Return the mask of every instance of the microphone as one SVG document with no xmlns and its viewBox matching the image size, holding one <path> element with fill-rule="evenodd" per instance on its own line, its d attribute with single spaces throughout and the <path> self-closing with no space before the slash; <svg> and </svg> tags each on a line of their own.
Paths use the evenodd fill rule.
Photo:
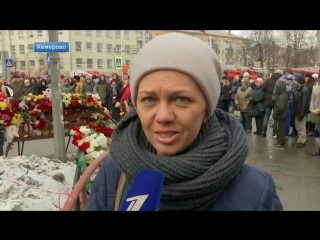
<svg viewBox="0 0 320 240">
<path fill-rule="evenodd" d="M 161 172 L 152 170 L 142 170 L 137 176 L 135 180 L 131 186 L 126 197 L 121 206 L 119 211 L 157 211 L 159 207 L 164 180 L 164 176 Z"/>
</svg>

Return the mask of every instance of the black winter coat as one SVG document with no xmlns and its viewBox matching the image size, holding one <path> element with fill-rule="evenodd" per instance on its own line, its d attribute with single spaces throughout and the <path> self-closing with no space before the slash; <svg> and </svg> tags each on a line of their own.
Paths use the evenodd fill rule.
<svg viewBox="0 0 320 240">
<path fill-rule="evenodd" d="M 308 89 L 303 85 L 298 89 L 296 90 L 293 96 L 293 116 L 297 116 L 301 121 L 309 112 L 310 98 L 310 94 Z"/>
<path fill-rule="evenodd" d="M 265 107 L 270 108 L 274 106 L 274 101 L 272 100 L 273 92 L 275 86 L 277 81 L 282 75 L 278 73 L 273 73 L 271 77 L 272 78 L 267 79 L 264 83 L 262 87 L 262 89 L 265 93 Z"/>
</svg>

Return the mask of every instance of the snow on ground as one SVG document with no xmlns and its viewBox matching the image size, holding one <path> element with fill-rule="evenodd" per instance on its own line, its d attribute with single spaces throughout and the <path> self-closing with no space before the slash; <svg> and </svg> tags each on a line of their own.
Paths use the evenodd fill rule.
<svg viewBox="0 0 320 240">
<path fill-rule="evenodd" d="M 67 194 L 71 192 L 73 185 L 76 164 L 71 162 L 63 163 L 57 160 L 34 156 L 28 157 L 23 156 L 10 158 L 0 157 L 0 211 L 26 211 L 30 210 L 59 211 L 59 204 L 61 209 L 67 199 Z"/>
</svg>

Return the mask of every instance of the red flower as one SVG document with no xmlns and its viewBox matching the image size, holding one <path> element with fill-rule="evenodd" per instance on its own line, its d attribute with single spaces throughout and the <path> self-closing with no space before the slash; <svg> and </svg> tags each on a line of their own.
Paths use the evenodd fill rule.
<svg viewBox="0 0 320 240">
<path fill-rule="evenodd" d="M 84 152 L 90 147 L 90 143 L 88 142 L 84 142 L 79 148 L 80 151 Z"/>
<path fill-rule="evenodd" d="M 38 128 L 41 129 L 46 127 L 47 123 L 47 121 L 42 119 L 41 119 L 38 124 Z"/>
<path fill-rule="evenodd" d="M 71 130 L 78 132 L 80 132 L 80 127 L 79 126 L 75 126 L 71 128 L 73 129 Z"/>
</svg>

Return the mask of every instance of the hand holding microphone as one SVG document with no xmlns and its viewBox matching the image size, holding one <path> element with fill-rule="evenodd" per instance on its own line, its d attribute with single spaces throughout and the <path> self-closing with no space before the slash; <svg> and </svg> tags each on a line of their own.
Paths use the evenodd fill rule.
<svg viewBox="0 0 320 240">
<path fill-rule="evenodd" d="M 137 176 L 130 189 L 129 190 L 127 195 L 121 206 L 119 211 L 157 211 L 159 207 L 164 180 L 164 175 L 160 172 L 152 170 L 142 170 Z"/>
</svg>

